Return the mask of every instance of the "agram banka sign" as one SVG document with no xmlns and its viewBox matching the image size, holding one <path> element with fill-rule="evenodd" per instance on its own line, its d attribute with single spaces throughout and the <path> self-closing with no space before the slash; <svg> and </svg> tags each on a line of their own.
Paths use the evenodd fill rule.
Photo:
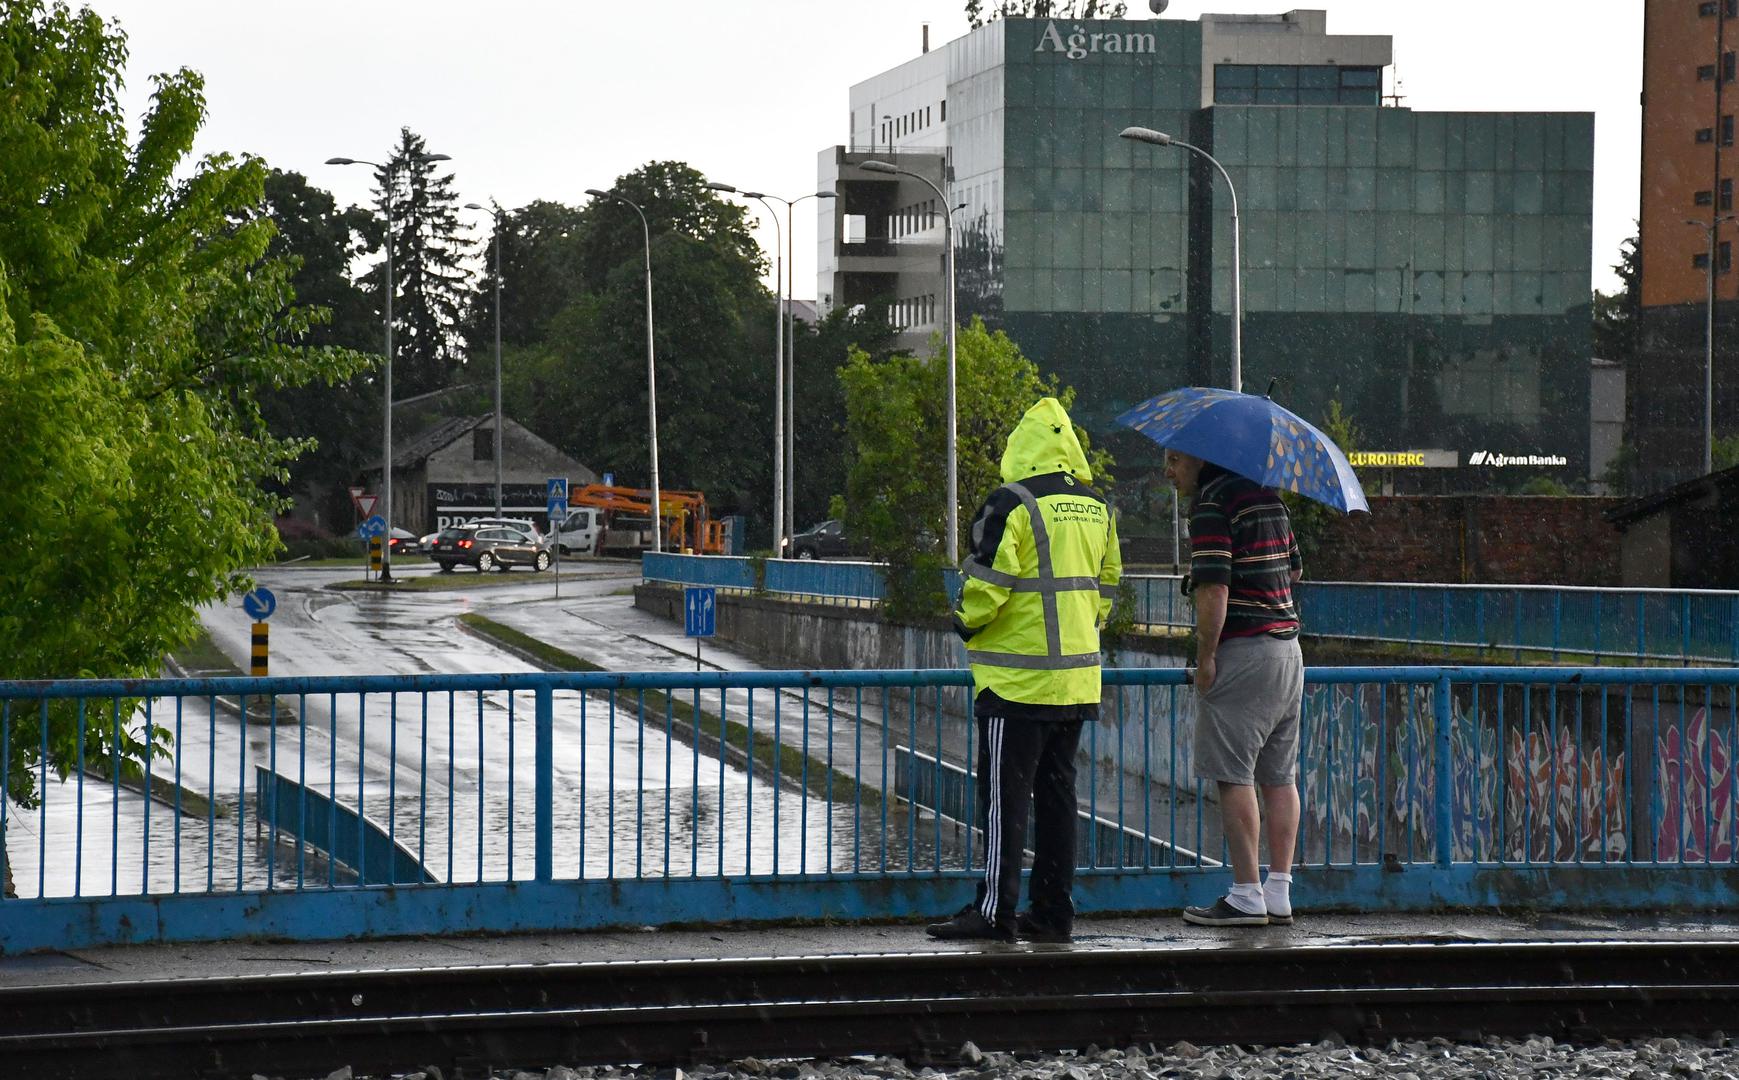
<svg viewBox="0 0 1739 1080">
<path fill-rule="evenodd" d="M 1104 53 L 1110 54 L 1141 53 L 1151 55 L 1156 52 L 1156 38 L 1152 32 L 1086 32 L 1076 23 L 1065 37 L 1053 19 L 1040 34 L 1034 53 L 1055 52 L 1071 60 L 1080 60 L 1090 55 Z"/>
</svg>

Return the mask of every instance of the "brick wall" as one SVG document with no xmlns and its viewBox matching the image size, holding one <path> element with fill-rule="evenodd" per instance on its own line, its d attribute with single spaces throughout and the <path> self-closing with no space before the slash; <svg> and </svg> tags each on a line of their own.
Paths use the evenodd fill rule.
<svg viewBox="0 0 1739 1080">
<path fill-rule="evenodd" d="M 1370 497 L 1371 513 L 1336 519 L 1305 558 L 1307 577 L 1318 580 L 1343 580 L 1608 586 L 1620 585 L 1620 532 L 1601 515 L 1622 500 L 1600 497 L 1503 496 L 1396 496 Z"/>
</svg>

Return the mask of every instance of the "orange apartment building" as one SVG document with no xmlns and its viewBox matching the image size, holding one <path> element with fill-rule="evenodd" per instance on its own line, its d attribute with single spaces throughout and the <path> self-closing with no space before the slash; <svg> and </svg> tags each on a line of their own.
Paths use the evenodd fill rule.
<svg viewBox="0 0 1739 1080">
<path fill-rule="evenodd" d="M 1739 111 L 1739 0 L 1645 0 L 1643 115 L 1639 244 L 1643 314 L 1641 353 L 1629 378 L 1631 436 L 1639 453 L 1645 483 L 1652 485 L 1681 480 L 1701 471 L 1704 409 L 1704 331 L 1713 238 L 1713 285 L 1716 302 L 1714 345 L 1714 428 L 1717 436 L 1739 429 L 1739 373 L 1735 367 L 1739 275 L 1733 267 L 1733 247 L 1739 240 L 1739 221 L 1734 218 L 1734 178 L 1739 175 L 1739 146 L 1735 145 L 1735 113 Z"/>
</svg>

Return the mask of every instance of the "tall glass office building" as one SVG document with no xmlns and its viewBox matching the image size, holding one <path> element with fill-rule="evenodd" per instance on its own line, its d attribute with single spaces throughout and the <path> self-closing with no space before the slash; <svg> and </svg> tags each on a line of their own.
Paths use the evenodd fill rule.
<svg viewBox="0 0 1739 1080">
<path fill-rule="evenodd" d="M 1324 11 L 1139 21 L 999 20 L 851 88 L 851 142 L 821 152 L 818 179 L 841 197 L 822 209 L 818 290 L 823 307 L 884 303 L 912 347 L 922 347 L 945 319 L 941 205 L 924 182 L 860 169 L 863 160 L 882 159 L 940 184 L 956 205 L 959 314 L 1006 330 L 1031 358 L 1079 390 L 1076 417 L 1096 434 L 1112 435 L 1117 413 L 1158 391 L 1183 384 L 1227 384 L 1232 313 L 1231 195 L 1211 166 L 1192 153 L 1118 138 L 1130 124 L 1159 129 L 1211 152 L 1232 176 L 1243 226 L 1243 389 L 1266 392 L 1314 422 L 1338 399 L 1370 449 L 1438 451 L 1421 459 L 1447 467 L 1414 488 L 1477 491 L 1494 486 L 1493 458 L 1534 457 L 1538 469 L 1572 483 L 1586 475 L 1589 434 L 1590 292 L 1593 119 L 1591 114 L 1423 113 L 1385 103 L 1390 38 L 1328 35 Z M 1139 444 L 1119 443 L 1120 459 L 1142 455 Z"/>
</svg>

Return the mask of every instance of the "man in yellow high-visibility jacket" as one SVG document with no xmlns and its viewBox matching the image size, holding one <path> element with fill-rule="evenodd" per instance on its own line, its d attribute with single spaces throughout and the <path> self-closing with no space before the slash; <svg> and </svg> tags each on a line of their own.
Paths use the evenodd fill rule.
<svg viewBox="0 0 1739 1080">
<path fill-rule="evenodd" d="M 1101 696 L 1100 630 L 1108 616 L 1122 567 L 1113 514 L 1103 497 L 1090 486 L 1091 472 L 1069 417 L 1055 398 L 1044 398 L 1028 410 L 1010 437 L 1000 464 L 1004 485 L 990 495 L 973 520 L 955 629 L 965 642 L 975 684 L 979 748 L 977 770 L 978 822 L 983 831 L 986 867 L 974 901 L 950 920 L 927 927 L 931 936 L 947 939 L 975 938 L 1068 941 L 1073 928 L 1072 886 L 1076 830 L 1075 757 L 1083 723 L 1096 720 Z M 1016 916 L 1029 808 L 1035 817 L 1029 912 Z"/>
</svg>

